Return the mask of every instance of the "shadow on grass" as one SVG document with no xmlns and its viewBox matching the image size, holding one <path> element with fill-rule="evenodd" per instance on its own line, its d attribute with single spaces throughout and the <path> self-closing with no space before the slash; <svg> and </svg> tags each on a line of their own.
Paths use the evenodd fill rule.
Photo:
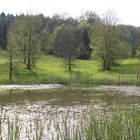
<svg viewBox="0 0 140 140">
<path fill-rule="evenodd" d="M 120 74 L 127 74 L 132 75 L 133 74 L 137 74 L 138 70 L 140 69 L 140 65 L 138 64 L 126 64 L 124 65 L 125 64 L 118 66 L 114 66 L 111 71 L 114 73 L 122 75 Z"/>
</svg>

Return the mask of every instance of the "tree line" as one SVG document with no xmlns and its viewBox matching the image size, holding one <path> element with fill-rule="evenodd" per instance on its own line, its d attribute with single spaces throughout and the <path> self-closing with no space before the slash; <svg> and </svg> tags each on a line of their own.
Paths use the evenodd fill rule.
<svg viewBox="0 0 140 140">
<path fill-rule="evenodd" d="M 121 58 L 136 57 L 139 53 L 139 38 L 140 28 L 135 26 L 127 25 L 123 25 L 119 24 L 117 15 L 112 11 L 108 11 L 102 16 L 98 16 L 95 12 L 87 11 L 78 18 L 69 17 L 65 15 L 61 15 L 57 14 L 51 17 L 46 17 L 42 14 L 34 15 L 30 13 L 18 15 L 15 16 L 11 14 L 5 15 L 5 13 L 0 13 L 0 48 L 4 49 L 9 50 L 10 70 L 10 80 L 12 77 L 12 71 L 13 57 L 15 57 L 26 66 L 29 71 L 34 68 L 36 63 L 39 59 L 41 53 L 49 54 L 64 58 L 66 67 L 68 67 L 68 70 L 71 71 L 74 64 L 73 61 L 76 59 L 88 59 L 92 58 L 95 59 L 99 59 L 102 65 L 102 70 L 110 70 L 112 66 L 116 64 L 117 60 Z"/>
</svg>

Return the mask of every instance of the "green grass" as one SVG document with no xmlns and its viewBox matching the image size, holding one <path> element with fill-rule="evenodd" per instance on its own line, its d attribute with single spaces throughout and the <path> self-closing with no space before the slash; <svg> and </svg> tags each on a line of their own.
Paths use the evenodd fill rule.
<svg viewBox="0 0 140 140">
<path fill-rule="evenodd" d="M 70 125 L 66 118 L 63 122 L 63 126 L 65 129 L 60 128 L 58 132 L 58 139 L 63 139 L 82 140 L 133 140 L 139 140 L 140 138 L 140 134 L 139 136 L 140 130 L 140 128 L 138 124 L 140 123 L 139 115 L 140 112 L 135 110 L 128 110 L 122 111 L 118 110 L 118 111 L 113 112 L 109 114 L 102 114 L 102 116 L 97 115 L 93 113 L 91 113 L 90 118 L 88 121 L 85 119 L 79 126 L 72 129 L 68 129 Z M 89 124 L 85 124 L 86 120 Z M 64 134 L 63 131 L 63 130 L 65 130 Z"/>
<path fill-rule="evenodd" d="M 67 133 L 62 136 L 62 138 L 77 140 L 84 140 L 82 139 L 89 140 L 129 140 L 133 139 L 134 140 L 139 140 L 140 138 L 140 134 L 139 136 L 140 130 L 140 128 L 138 124 L 140 123 L 139 115 L 140 112 L 135 110 L 135 111 L 130 110 L 120 111 L 119 109 L 119 111 L 111 113 L 110 115 L 105 113 L 106 114 L 102 114 L 103 116 L 101 117 L 97 115 L 93 114 L 90 115 L 90 120 L 88 124 L 87 125 L 83 125 L 82 122 L 79 127 L 74 129 L 73 133 L 70 132 L 73 130 L 69 130 L 69 128 L 68 127 L 64 130 L 67 130 Z M 70 126 L 69 125 L 67 120 L 65 123 L 64 121 L 65 126 Z M 60 130 L 61 132 L 57 133 L 60 135 L 62 132 L 62 130 Z"/>
<path fill-rule="evenodd" d="M 50 138 L 60 140 L 139 140 L 140 138 L 140 111 L 136 109 L 128 109 L 123 110 L 119 109 L 117 110 L 113 110 L 109 113 L 110 112 L 105 112 L 101 114 L 96 113 L 95 115 L 93 111 L 91 111 L 88 118 L 86 115 L 84 119 L 83 117 L 80 121 L 73 124 L 71 120 L 71 119 L 76 116 L 68 115 L 62 115 L 60 119 L 58 121 L 57 116 L 59 119 L 60 115 L 58 113 L 56 117 L 50 117 L 50 121 L 47 125 L 43 123 L 42 119 L 47 119 L 44 115 L 40 120 L 40 116 L 36 116 L 28 121 L 26 125 L 24 125 L 22 121 L 19 118 L 17 113 L 16 112 L 13 114 L 13 118 L 11 118 L 5 114 L 4 113 L 4 117 L 0 116 L 0 139 L 15 140 L 20 140 L 23 135 L 27 139 L 34 139 L 36 140 L 47 139 L 46 136 L 48 137 L 49 132 L 50 133 L 54 134 L 53 135 L 49 135 Z M 43 114 L 46 115 L 46 116 L 49 114 Z M 23 131 L 26 130 L 26 133 Z"/>
<path fill-rule="evenodd" d="M 68 70 L 64 67 L 64 63 L 62 59 L 52 56 L 48 55 L 42 55 L 38 62 L 37 61 L 36 67 L 32 70 L 31 71 L 27 70 L 25 66 L 19 62 L 15 60 L 14 61 L 13 82 L 14 83 L 23 84 L 44 83 L 67 83 L 71 82 L 76 83 L 103 84 L 135 84 L 139 85 L 140 83 L 137 76 L 139 69 L 140 64 L 139 60 L 135 59 L 128 59 L 120 60 L 118 63 L 119 65 L 114 66 L 111 71 L 102 71 L 101 69 L 100 62 L 96 60 L 76 60 L 75 62 L 76 66 L 73 69 L 72 78 L 69 73 Z M 5 51 L 0 51 L 0 84 L 6 84 L 10 83 L 9 78 L 8 79 L 9 75 L 8 53 Z"/>
</svg>

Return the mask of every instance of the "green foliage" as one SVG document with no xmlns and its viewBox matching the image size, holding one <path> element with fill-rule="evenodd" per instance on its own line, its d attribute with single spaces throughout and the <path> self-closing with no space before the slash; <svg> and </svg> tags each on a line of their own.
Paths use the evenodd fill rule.
<svg viewBox="0 0 140 140">
<path fill-rule="evenodd" d="M 90 59 L 92 51 L 92 49 L 90 47 L 90 41 L 91 43 L 90 39 L 91 41 L 89 33 L 88 28 L 84 27 L 84 28 L 80 30 L 82 30 L 81 33 L 82 31 L 81 36 L 81 43 L 79 51 L 79 55 L 78 58 L 83 59 Z"/>
<path fill-rule="evenodd" d="M 41 43 L 40 38 L 40 34 L 44 28 L 44 17 L 41 15 L 35 15 L 37 16 L 29 15 L 22 15 L 18 17 L 13 25 L 9 31 L 9 46 L 11 45 L 13 46 L 13 50 L 18 59 L 26 65 L 29 70 L 33 68 L 40 55 L 41 51 L 40 47 Z M 12 39 L 12 43 L 11 41 Z"/>
<path fill-rule="evenodd" d="M 88 35 L 85 34 L 80 45 L 80 47 L 79 51 L 80 55 L 79 58 L 85 59 L 89 59 L 90 57 L 91 52 L 90 48 L 93 45 L 98 47 L 99 46 L 100 48 L 100 44 L 104 44 L 103 40 L 102 42 L 102 37 L 98 38 L 98 34 L 102 29 L 103 28 L 99 25 L 102 21 L 104 26 L 107 22 L 104 21 L 105 17 L 99 17 L 95 12 L 91 11 L 87 11 L 81 15 L 78 21 L 76 18 L 68 17 L 68 16 L 64 14 L 65 15 L 56 14 L 51 17 L 45 17 L 41 14 L 37 15 L 31 15 L 33 20 L 32 21 L 32 31 L 40 34 L 37 38 L 33 38 L 33 40 L 39 39 L 42 42 L 36 41 L 32 41 L 36 44 L 36 43 L 40 45 L 35 45 L 33 46 L 41 47 L 41 50 L 46 51 L 50 54 L 53 54 L 53 47 L 52 42 L 54 34 L 54 33 L 57 29 L 63 25 L 71 26 L 75 27 L 77 26 L 84 29 L 88 30 Z M 17 37 L 21 39 L 17 39 L 18 43 L 21 48 L 19 51 L 20 52 L 24 50 L 23 43 L 23 42 L 27 42 L 27 37 L 24 37 L 28 34 L 27 33 L 25 29 L 29 29 L 27 27 L 26 20 L 29 15 L 24 15 L 14 16 L 10 14 L 6 15 L 3 11 L 0 15 L 0 47 L 6 49 L 8 40 L 7 41 L 7 36 L 9 31 L 9 27 L 11 27 L 14 21 L 20 20 L 22 21 L 18 24 L 17 31 L 18 29 L 18 34 L 21 34 L 21 32 L 26 34 L 21 37 L 17 36 Z M 119 50 L 117 53 L 124 52 L 125 57 L 127 54 L 125 53 L 127 53 L 131 54 L 132 58 L 136 56 L 139 42 L 139 32 L 140 28 L 138 27 L 133 26 L 129 25 L 123 25 L 117 24 L 114 26 L 118 29 L 116 30 L 122 30 L 118 34 L 117 38 L 121 44 Z M 112 34 L 112 31 L 109 31 L 112 38 L 113 39 L 116 35 L 117 34 Z M 17 53 L 17 54 L 20 58 L 23 57 L 22 53 Z M 97 33 L 96 26 L 94 26 L 98 24 L 99 30 L 98 29 L 99 32 Z M 76 39 L 77 40 L 81 38 L 81 30 L 80 32 L 80 38 L 78 35 Z M 97 54 L 97 51 L 95 46 L 95 53 L 93 54 Z M 87 42 L 89 42 L 89 38 L 90 40 L 90 47 Z M 94 37 L 97 37 L 97 39 L 93 40 Z M 86 43 L 85 44 L 85 40 L 87 40 Z M 120 50 L 121 46 L 122 48 L 120 52 Z M 127 47 L 122 47 L 122 46 L 126 46 Z M 14 32 L 14 36 L 16 36 L 15 34 Z M 21 31 L 24 30 L 25 32 Z"/>
<path fill-rule="evenodd" d="M 79 43 L 77 39 L 77 35 L 78 29 L 75 27 L 63 25 L 64 26 L 59 27 L 56 31 L 54 35 L 53 45 L 54 53 L 55 54 L 58 56 L 59 56 L 63 57 L 65 62 L 66 66 L 68 66 L 68 70 L 71 71 L 72 71 L 73 62 L 72 62 L 78 55 L 78 51 Z"/>
<path fill-rule="evenodd" d="M 3 47 L 1 48 L 6 49 L 7 45 L 7 41 L 8 43 L 7 39 L 8 31 L 11 23 L 12 25 L 14 18 L 14 16 L 12 15 L 5 15 L 5 14 L 3 11 L 0 15 L 0 47 Z"/>
<path fill-rule="evenodd" d="M 118 39 L 117 34 L 118 34 L 116 26 L 117 18 L 113 12 L 112 11 L 108 11 L 104 16 L 102 20 L 97 23 L 96 24 L 96 37 L 94 39 L 94 52 L 95 56 L 101 60 L 102 64 L 103 71 L 104 70 L 110 70 L 113 65 L 118 58 L 118 51 L 119 53 L 118 47 L 119 47 L 118 43 Z"/>
<path fill-rule="evenodd" d="M 79 49 L 77 49 L 79 45 L 77 45 L 76 34 L 77 36 L 76 32 L 77 28 L 75 27 L 63 25 L 61 27 L 57 28 L 57 30 L 55 31 L 53 44 L 54 48 L 54 50 L 55 54 L 62 57 L 66 58 L 70 59 L 69 58 L 73 59 L 77 57 L 77 50 Z"/>
</svg>

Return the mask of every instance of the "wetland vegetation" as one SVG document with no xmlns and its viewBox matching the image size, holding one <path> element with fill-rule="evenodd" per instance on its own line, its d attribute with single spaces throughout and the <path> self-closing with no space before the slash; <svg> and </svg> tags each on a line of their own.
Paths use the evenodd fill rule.
<svg viewBox="0 0 140 140">
<path fill-rule="evenodd" d="M 41 90 L 7 90 L 1 91 L 0 98 L 0 135 L 2 140 L 28 140 L 30 139 L 41 140 L 45 139 L 50 140 L 54 139 L 61 140 L 85 140 L 102 139 L 106 140 L 111 139 L 115 140 L 120 139 L 124 140 L 133 139 L 139 140 L 140 126 L 139 127 L 140 119 L 140 112 L 139 108 L 140 104 L 140 96 L 134 93 L 135 89 L 136 91 L 140 90 L 139 88 L 132 88 L 131 92 L 127 95 L 128 91 L 124 90 L 103 87 L 99 87 L 79 88 L 75 88 L 69 89 L 69 88 Z M 129 88 L 131 89 L 131 87 L 126 87 L 126 89 Z"/>
</svg>

